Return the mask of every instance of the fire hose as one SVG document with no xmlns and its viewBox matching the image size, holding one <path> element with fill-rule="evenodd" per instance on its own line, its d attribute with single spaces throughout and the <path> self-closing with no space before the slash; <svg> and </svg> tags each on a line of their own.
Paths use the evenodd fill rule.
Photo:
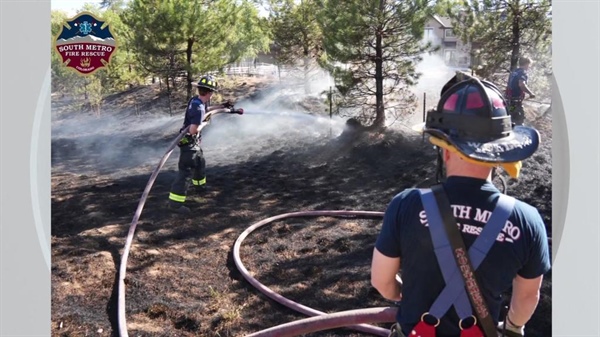
<svg viewBox="0 0 600 337">
<path fill-rule="evenodd" d="M 553 104 L 551 102 L 547 102 L 539 101 L 531 99 L 529 99 L 529 98 L 522 101 L 527 102 L 534 103 L 544 105 L 549 105 Z"/>
<path fill-rule="evenodd" d="M 395 308 L 386 308 L 389 310 L 361 309 L 343 314 L 331 316 L 288 299 L 270 289 L 249 274 L 240 257 L 240 247 L 245 238 L 255 230 L 272 222 L 286 218 L 299 217 L 330 216 L 346 216 L 383 217 L 383 212 L 365 211 L 343 211 L 322 210 L 318 211 L 302 211 L 277 215 L 260 221 L 247 228 L 237 239 L 233 248 L 233 258 L 237 268 L 245 279 L 262 293 L 273 300 L 291 309 L 309 316 L 320 316 L 320 318 L 272 328 L 249 336 L 296 336 L 300 334 L 343 326 L 349 323 L 382 322 L 395 322 Z M 379 336 L 389 336 L 389 330 L 369 325 L 361 324 L 347 326 L 355 330 Z M 318 327 L 319 330 L 312 330 Z"/>
<path fill-rule="evenodd" d="M 118 317 L 119 335 L 122 337 L 128 337 L 126 322 L 125 307 L 125 278 L 127 265 L 127 261 L 133 238 L 140 216 L 151 188 L 158 175 L 159 172 L 180 140 L 188 133 L 189 126 L 179 132 L 180 133 L 170 145 L 157 166 L 152 173 L 140 199 L 135 213 L 131 223 L 121 259 L 120 264 L 118 282 Z M 232 113 L 243 114 L 243 109 L 231 109 L 220 109 L 211 111 L 206 114 L 204 120 L 198 127 L 198 132 L 208 125 L 210 118 L 214 115 L 222 113 Z"/>
<path fill-rule="evenodd" d="M 280 325 L 245 336 L 248 337 L 289 337 L 303 335 L 308 333 L 320 331 L 328 329 L 344 327 L 363 322 L 382 323 L 395 321 L 395 317 L 397 309 L 390 307 L 382 307 L 378 308 L 374 308 L 353 310 L 345 311 L 303 319 Z M 385 330 L 385 336 L 389 335 L 388 330 Z"/>
<path fill-rule="evenodd" d="M 286 218 L 323 216 L 344 217 L 383 217 L 384 212 L 364 211 L 318 210 L 320 211 L 304 211 L 281 214 L 264 219 L 252 225 L 242 232 L 234 244 L 233 251 L 233 256 L 236 266 L 244 278 L 262 293 L 276 302 L 296 311 L 312 317 L 276 326 L 246 336 L 249 337 L 260 337 L 275 336 L 279 337 L 294 336 L 335 328 L 344 327 L 379 336 L 388 336 L 390 330 L 362 323 L 379 323 L 394 322 L 397 308 L 393 307 L 366 308 L 329 314 L 316 310 L 293 301 L 271 290 L 251 275 L 242 262 L 240 256 L 240 247 L 245 238 L 255 230 L 272 222 Z M 184 137 L 188 130 L 189 126 L 180 132 L 170 145 L 152 174 L 143 192 L 131 223 L 120 263 L 118 282 L 118 316 L 119 336 L 128 337 L 125 308 L 125 278 L 128 258 L 136 227 L 150 190 L 160 170 L 180 140 Z M 232 109 L 220 109 L 207 113 L 204 120 L 198 128 L 198 133 L 206 126 L 213 115 L 225 112 L 243 114 L 243 109 L 236 110 Z M 550 244 L 551 238 L 548 238 Z"/>
</svg>

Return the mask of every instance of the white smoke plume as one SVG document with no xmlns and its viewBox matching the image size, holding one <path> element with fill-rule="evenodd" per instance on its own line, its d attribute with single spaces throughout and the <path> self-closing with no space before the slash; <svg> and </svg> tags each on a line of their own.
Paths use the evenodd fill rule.
<svg viewBox="0 0 600 337">
<path fill-rule="evenodd" d="M 457 70 L 467 71 L 469 70 L 447 66 L 442 58 L 435 54 L 424 54 L 421 62 L 417 65 L 416 69 L 421 75 L 418 83 L 412 90 L 414 94 L 418 96 L 418 102 L 419 112 L 415 114 L 413 122 L 421 122 L 423 119 L 423 102 L 425 102 L 426 111 L 437 106 L 440 96 L 441 89 L 455 74 Z"/>
</svg>

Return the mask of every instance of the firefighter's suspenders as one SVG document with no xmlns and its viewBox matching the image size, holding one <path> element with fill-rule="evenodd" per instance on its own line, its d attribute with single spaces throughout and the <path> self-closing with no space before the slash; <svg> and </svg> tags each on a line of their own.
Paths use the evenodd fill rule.
<svg viewBox="0 0 600 337">
<path fill-rule="evenodd" d="M 434 194 L 431 189 L 420 189 L 421 199 L 427 216 L 427 220 L 435 252 L 446 286 L 432 305 L 429 311 L 423 314 L 421 320 L 413 330 L 415 334 L 424 337 L 435 337 L 435 330 L 441 318 L 453 305 L 460 319 L 459 326 L 461 330 L 461 337 L 472 336 L 485 336 L 477 325 L 477 321 L 467 294 L 463 277 L 460 272 L 450 242 L 446 233 L 442 217 Z M 477 269 L 496 240 L 498 235 L 504 226 L 514 207 L 515 199 L 500 193 L 496 207 L 480 234 L 468 251 L 468 255 L 474 269 Z"/>
</svg>

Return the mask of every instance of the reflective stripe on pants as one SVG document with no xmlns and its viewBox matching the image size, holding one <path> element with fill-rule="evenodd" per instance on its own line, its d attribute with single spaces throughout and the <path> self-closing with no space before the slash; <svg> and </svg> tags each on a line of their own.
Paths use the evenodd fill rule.
<svg viewBox="0 0 600 337">
<path fill-rule="evenodd" d="M 192 179 L 200 185 L 204 184 L 206 182 L 205 169 L 205 158 L 204 160 L 202 149 L 194 150 L 183 146 L 180 150 L 180 155 L 178 165 L 178 174 L 171 186 L 170 195 L 169 199 L 178 202 L 185 202 L 187 191 Z"/>
<path fill-rule="evenodd" d="M 192 179 L 192 184 L 195 186 L 201 186 L 206 184 L 206 177 L 200 180 Z"/>
</svg>

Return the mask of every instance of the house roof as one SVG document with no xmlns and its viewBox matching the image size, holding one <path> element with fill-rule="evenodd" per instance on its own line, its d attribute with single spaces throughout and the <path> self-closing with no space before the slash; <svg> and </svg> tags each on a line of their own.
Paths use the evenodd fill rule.
<svg viewBox="0 0 600 337">
<path fill-rule="evenodd" d="M 436 15 L 433 15 L 433 18 L 444 28 L 452 28 L 452 22 L 450 18 L 448 17 L 444 17 Z"/>
</svg>

